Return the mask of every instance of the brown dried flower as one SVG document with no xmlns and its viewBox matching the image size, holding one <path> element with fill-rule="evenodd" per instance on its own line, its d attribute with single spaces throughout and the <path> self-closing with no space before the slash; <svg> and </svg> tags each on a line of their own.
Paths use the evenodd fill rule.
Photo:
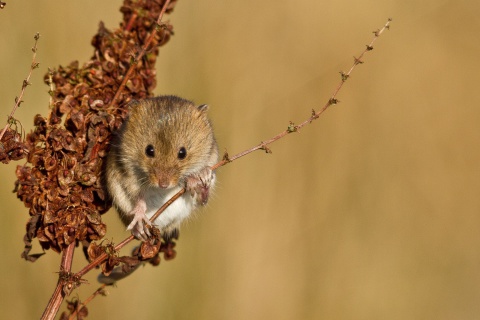
<svg viewBox="0 0 480 320">
<path fill-rule="evenodd" d="M 7 128 L 0 142 L 0 161 L 3 163 L 7 163 L 11 160 L 18 160 L 22 159 L 26 156 L 27 148 L 24 141 L 23 142 L 21 138 L 21 134 L 11 128 Z"/>
</svg>

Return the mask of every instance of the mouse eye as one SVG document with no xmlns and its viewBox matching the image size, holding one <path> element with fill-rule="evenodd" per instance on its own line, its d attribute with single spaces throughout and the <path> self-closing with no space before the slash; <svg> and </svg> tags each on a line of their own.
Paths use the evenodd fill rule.
<svg viewBox="0 0 480 320">
<path fill-rule="evenodd" d="M 185 148 L 186 147 L 181 147 L 178 152 L 178 159 L 182 160 L 185 159 L 186 155 L 187 157 L 187 152 Z"/>
<path fill-rule="evenodd" d="M 149 157 L 154 157 L 155 155 L 155 151 L 153 145 L 147 145 L 146 149 L 145 150 L 145 154 Z"/>
</svg>

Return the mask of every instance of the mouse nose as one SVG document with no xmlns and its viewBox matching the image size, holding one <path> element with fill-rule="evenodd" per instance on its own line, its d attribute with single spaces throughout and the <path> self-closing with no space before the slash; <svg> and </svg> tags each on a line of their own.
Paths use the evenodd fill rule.
<svg viewBox="0 0 480 320">
<path fill-rule="evenodd" d="M 169 183 L 166 181 L 159 181 L 159 187 L 165 189 L 169 187 Z"/>
<path fill-rule="evenodd" d="M 168 170 L 162 169 L 164 170 L 157 170 L 156 174 L 158 183 L 158 186 L 163 189 L 166 189 L 172 186 L 172 182 L 174 173 L 174 170 L 172 169 L 166 169 Z"/>
</svg>

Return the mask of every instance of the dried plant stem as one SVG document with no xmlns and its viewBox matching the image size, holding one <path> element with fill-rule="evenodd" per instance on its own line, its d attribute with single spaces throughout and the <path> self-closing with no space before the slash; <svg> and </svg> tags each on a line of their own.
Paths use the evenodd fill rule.
<svg viewBox="0 0 480 320">
<path fill-rule="evenodd" d="M 20 94 L 15 100 L 15 104 L 9 116 L 8 115 L 7 123 L 3 129 L 0 134 L 0 140 L 2 139 L 7 129 L 11 123 L 11 119 L 13 119 L 13 116 L 17 109 L 20 105 L 25 92 L 27 86 L 31 84 L 30 79 L 34 69 L 38 68 L 39 64 L 36 60 L 37 48 L 37 44 L 40 37 L 40 33 L 36 33 L 34 37 L 35 43 L 34 41 L 34 46 L 32 48 L 33 55 L 32 57 L 32 61 L 29 72 L 27 78 L 23 80 L 22 87 Z"/>
<path fill-rule="evenodd" d="M 332 105 L 338 103 L 337 96 L 346 81 L 357 65 L 363 63 L 361 60 L 365 53 L 373 49 L 373 44 L 384 31 L 389 28 L 389 26 L 392 20 L 388 19 L 387 23 L 383 27 L 383 28 L 374 32 L 375 35 L 371 42 L 367 45 L 365 50 L 360 54 L 359 58 L 354 58 L 354 62 L 353 64 L 347 73 L 341 72 L 341 80 L 336 87 L 327 103 L 316 113 L 313 109 L 310 117 L 298 125 L 290 123 L 286 130 L 283 131 L 271 138 L 249 149 L 245 150 L 230 157 L 226 152 L 223 159 L 211 168 L 214 170 L 251 153 L 258 150 L 263 150 L 268 153 L 272 152 L 267 146 L 289 134 L 297 131 L 317 119 Z M 75 276 L 80 278 L 92 269 L 103 262 L 109 256 L 105 253 L 98 257 L 75 275 Z M 165 209 L 186 192 L 185 188 L 183 188 L 161 207 L 150 219 L 152 222 L 156 220 Z M 114 247 L 117 252 L 119 250 L 124 246 L 133 240 L 134 236 L 130 236 Z"/>
<path fill-rule="evenodd" d="M 47 305 L 41 318 L 43 320 L 53 320 L 55 317 L 61 305 L 66 294 L 70 288 L 66 288 L 66 286 L 73 286 L 73 284 L 69 281 L 68 277 L 63 276 L 70 274 L 71 270 L 74 252 L 75 246 L 75 242 L 73 242 L 63 251 L 62 258 L 60 269 L 60 273 L 58 282 L 54 292 L 48 304 Z"/>
<path fill-rule="evenodd" d="M 297 132 L 306 125 L 311 123 L 327 110 L 330 106 L 338 103 L 339 102 L 336 98 L 344 84 L 358 64 L 364 63 L 361 59 L 367 52 L 373 50 L 373 44 L 384 31 L 389 28 L 392 19 L 388 19 L 386 23 L 381 29 L 374 32 L 374 36 L 371 42 L 367 45 L 365 50 L 360 55 L 358 58 L 354 58 L 354 62 L 347 73 L 340 72 L 341 76 L 341 80 L 333 92 L 330 98 L 322 108 L 317 113 L 313 109 L 311 116 L 300 124 L 296 125 L 291 122 L 285 131 L 283 131 L 271 138 L 249 149 L 243 151 L 231 157 L 226 154 L 223 160 L 212 167 L 212 169 L 216 169 L 255 151 L 259 150 L 263 150 L 270 154 L 272 152 L 267 146 L 293 132 Z"/>
<path fill-rule="evenodd" d="M 131 64 L 123 80 L 109 106 L 110 107 L 114 107 L 118 100 L 133 72 L 135 68 L 139 61 L 140 61 L 147 51 L 149 46 L 153 40 L 157 33 L 159 28 L 161 25 L 161 21 L 169 5 L 171 0 L 166 0 L 164 4 L 156 22 L 157 26 L 153 30 L 142 47 L 140 51 Z M 134 14 L 128 24 L 127 28 L 131 28 L 132 20 L 136 18 L 136 14 Z"/>
<path fill-rule="evenodd" d="M 130 18 L 125 28 L 126 31 L 130 31 L 133 25 L 133 24 L 137 18 L 138 16 L 137 12 L 134 12 Z"/>
</svg>

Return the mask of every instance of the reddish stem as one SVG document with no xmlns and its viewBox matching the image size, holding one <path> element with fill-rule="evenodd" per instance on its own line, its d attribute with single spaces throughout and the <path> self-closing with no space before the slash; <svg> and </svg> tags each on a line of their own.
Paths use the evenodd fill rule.
<svg viewBox="0 0 480 320">
<path fill-rule="evenodd" d="M 130 31 L 133 26 L 133 24 L 135 21 L 138 15 L 137 12 L 134 12 L 130 18 L 125 28 L 126 31 Z"/>
<path fill-rule="evenodd" d="M 75 246 L 75 242 L 72 242 L 68 247 L 63 250 L 62 260 L 60 267 L 59 279 L 56 287 L 48 304 L 47 305 L 41 318 L 43 320 L 53 320 L 58 312 L 61 305 L 66 294 L 65 287 L 70 280 L 64 275 L 70 274 L 71 270 L 74 252 Z"/>
</svg>

